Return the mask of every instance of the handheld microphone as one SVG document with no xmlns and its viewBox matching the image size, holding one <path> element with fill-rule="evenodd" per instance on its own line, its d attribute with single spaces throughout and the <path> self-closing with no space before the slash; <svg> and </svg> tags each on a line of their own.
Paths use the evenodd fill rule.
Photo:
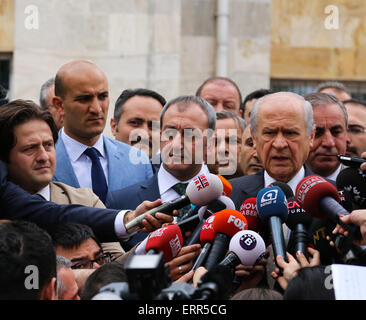
<svg viewBox="0 0 366 320">
<path fill-rule="evenodd" d="M 216 214 L 212 224 L 213 228 L 216 232 L 215 239 L 213 244 L 209 255 L 205 264 L 205 268 L 209 270 L 220 261 L 224 258 L 226 252 L 229 244 L 230 239 L 233 235 L 239 231 L 248 229 L 248 224 L 244 216 L 238 211 L 231 209 L 226 209 L 221 211 Z"/>
<path fill-rule="evenodd" d="M 242 204 L 239 211 L 241 212 L 246 219 L 248 223 L 248 229 L 253 231 L 258 232 L 260 231 L 263 225 L 261 220 L 258 216 L 258 214 L 256 202 L 256 198 L 252 197 L 245 200 Z"/>
<path fill-rule="evenodd" d="M 153 217 L 158 212 L 169 214 L 174 210 L 182 208 L 191 203 L 197 206 L 202 206 L 207 204 L 221 195 L 223 191 L 223 186 L 220 179 L 215 175 L 211 174 L 205 175 L 206 174 L 201 174 L 189 183 L 186 190 L 186 194 L 172 201 L 166 202 L 159 206 L 152 209 L 137 217 L 131 221 L 126 224 L 126 231 L 130 234 L 141 229 L 142 227 L 142 221 L 147 213 Z"/>
<path fill-rule="evenodd" d="M 152 254 L 156 254 L 162 251 L 163 257 L 165 262 L 168 262 L 178 255 L 182 247 L 183 243 L 183 238 L 180 229 L 177 225 L 172 224 L 161 228 L 151 233 L 150 234 L 146 243 L 145 251 L 146 251 L 148 255 Z"/>
<path fill-rule="evenodd" d="M 221 181 L 223 185 L 223 191 L 222 195 L 229 197 L 231 195 L 232 191 L 232 186 L 228 180 L 221 175 L 217 174 L 217 176 Z"/>
<path fill-rule="evenodd" d="M 340 199 L 339 197 L 338 190 L 330 183 L 320 176 L 308 176 L 300 181 L 296 189 L 296 199 L 307 212 L 314 217 L 322 219 L 328 218 L 335 223 L 340 224 L 344 229 L 349 231 L 348 239 L 340 238 L 345 242 L 335 245 L 341 250 L 342 254 L 349 250 L 354 239 L 361 239 L 360 228 L 352 224 L 345 224 L 340 219 L 340 215 L 348 215 L 349 213 L 343 206 L 339 204 Z"/>
<path fill-rule="evenodd" d="M 347 191 L 351 197 L 352 202 L 358 207 L 354 209 L 366 209 L 366 173 L 361 170 L 362 169 L 357 168 L 353 168 L 349 167 L 344 169 L 339 173 L 337 177 L 336 182 L 337 189 L 339 189 Z"/>
<path fill-rule="evenodd" d="M 265 256 L 266 250 L 265 242 L 259 234 L 251 230 L 245 230 L 237 232 L 230 240 L 229 248 L 230 252 L 220 263 L 220 265 L 228 266 L 233 269 L 240 264 L 247 266 L 252 266 L 254 265 Z"/>
<path fill-rule="evenodd" d="M 292 197 L 294 197 L 293 191 L 292 190 L 288 184 L 283 182 L 277 181 L 276 181 L 267 187 L 275 186 L 279 187 L 283 192 L 287 200 Z"/>
<path fill-rule="evenodd" d="M 263 221 L 268 221 L 270 228 L 272 236 L 272 244 L 274 256 L 276 262 L 276 258 L 279 254 L 287 262 L 287 258 L 285 248 L 285 242 L 282 227 L 282 223 L 287 220 L 288 212 L 287 201 L 285 195 L 281 189 L 281 188 L 274 186 L 261 189 L 258 193 L 257 198 L 257 208 L 259 216 Z"/>
<path fill-rule="evenodd" d="M 215 238 L 216 233 L 213 228 L 212 224 L 214 220 L 216 214 L 214 214 L 207 218 L 204 222 L 200 231 L 200 240 L 202 247 L 201 253 L 200 254 L 197 258 L 192 269 L 195 270 L 204 264 L 208 255 L 210 251 Z"/>
<path fill-rule="evenodd" d="M 215 213 L 221 211 L 225 209 L 235 209 L 235 205 L 231 199 L 226 196 L 220 196 L 219 198 L 212 201 L 208 206 L 204 206 L 200 208 L 198 212 L 198 216 L 199 216 L 201 221 L 196 225 L 196 229 L 193 232 L 191 236 L 187 241 L 187 245 L 191 245 L 197 243 L 199 243 L 200 232 L 202 227 L 205 220 L 206 219 L 211 216 Z"/>
<path fill-rule="evenodd" d="M 286 225 L 292 230 L 291 236 L 291 240 L 293 240 L 294 244 L 294 250 L 287 250 L 291 253 L 297 252 L 299 251 L 303 253 L 307 258 L 308 256 L 307 248 L 309 242 L 308 229 L 312 222 L 312 218 L 299 204 L 296 200 L 294 196 L 288 199 L 288 207 L 289 213 L 286 221 Z M 289 243 L 293 243 L 290 240 Z"/>
</svg>

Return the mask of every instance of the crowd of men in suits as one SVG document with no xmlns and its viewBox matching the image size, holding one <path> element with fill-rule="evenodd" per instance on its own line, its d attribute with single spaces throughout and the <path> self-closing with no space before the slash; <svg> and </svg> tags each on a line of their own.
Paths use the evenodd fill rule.
<svg viewBox="0 0 366 320">
<path fill-rule="evenodd" d="M 275 182 L 285 182 L 295 195 L 297 184 L 306 176 L 318 175 L 334 182 L 343 168 L 336 155 L 343 154 L 361 156 L 366 150 L 366 103 L 353 98 L 341 83 L 326 83 L 304 97 L 292 92 L 274 92 L 261 88 L 243 98 L 238 86 L 231 78 L 215 77 L 205 80 L 195 93 L 167 100 L 160 94 L 152 90 L 141 88 L 124 90 L 117 99 L 110 124 L 115 139 L 108 138 L 104 133 L 110 103 L 108 81 L 103 71 L 92 62 L 76 60 L 61 66 L 56 75 L 41 87 L 40 105 L 32 101 L 16 99 L 0 107 L 0 195 L 1 199 L 0 230 L 0 299 L 79 299 L 84 286 L 90 289 L 89 277 L 99 267 L 117 263 L 123 264 L 131 255 L 143 251 L 142 244 L 150 232 L 159 228 L 165 223 L 180 222 L 184 210 L 174 211 L 172 215 L 159 213 L 154 217 L 146 215 L 141 231 L 129 234 L 126 229 L 127 223 L 148 210 L 182 195 L 188 184 L 198 176 L 210 173 L 219 174 L 228 179 L 233 188 L 230 196 L 238 211 L 244 200 L 257 196 L 259 190 Z M 281 296 L 289 280 L 276 271 L 270 247 L 266 256 L 255 266 L 236 266 L 235 273 L 240 283 L 235 293 L 257 287 L 276 288 L 271 281 L 277 280 L 282 288 L 276 287 Z M 183 247 L 178 255 L 168 263 L 172 281 L 190 281 L 194 275 L 192 267 L 202 248 L 198 244 Z M 18 267 L 39 263 L 41 270 L 40 287 L 30 290 L 24 287 L 24 269 Z M 298 257 L 296 268 L 320 264 L 319 251 L 309 248 L 310 258 Z M 294 266 L 281 260 L 279 264 L 285 270 Z M 268 233 L 263 232 L 266 244 L 270 244 Z M 115 272 L 122 273 L 117 266 Z"/>
</svg>

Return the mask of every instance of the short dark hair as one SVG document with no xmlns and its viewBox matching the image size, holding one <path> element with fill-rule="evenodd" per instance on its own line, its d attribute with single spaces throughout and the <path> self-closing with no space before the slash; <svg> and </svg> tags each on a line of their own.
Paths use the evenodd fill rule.
<svg viewBox="0 0 366 320">
<path fill-rule="evenodd" d="M 45 121 L 49 125 L 55 145 L 58 138 L 58 130 L 51 114 L 47 111 L 41 110 L 37 104 L 30 100 L 25 100 L 17 99 L 19 100 L 14 100 L 5 105 L 1 106 L 0 111 L 0 138 L 1 142 L 0 155 L 0 160 L 9 163 L 9 156 L 11 149 L 15 146 L 17 142 L 14 135 L 14 130 L 15 126 L 34 120 L 38 120 Z"/>
<path fill-rule="evenodd" d="M 259 89 L 250 93 L 245 97 L 243 102 L 241 106 L 242 106 L 243 114 L 244 116 L 245 107 L 246 103 L 251 100 L 254 99 L 258 99 L 264 96 L 275 92 L 270 89 Z"/>
<path fill-rule="evenodd" d="M 363 106 L 366 107 L 366 101 L 364 101 L 352 98 L 352 99 L 347 100 L 343 101 L 344 106 L 345 105 L 349 103 L 352 104 L 358 104 Z"/>
<path fill-rule="evenodd" d="M 99 291 L 102 287 L 114 282 L 126 282 L 127 280 L 126 271 L 125 273 L 124 265 L 119 262 L 115 261 L 106 264 L 95 270 L 87 279 L 81 293 L 81 300 L 91 300 Z"/>
<path fill-rule="evenodd" d="M 49 234 L 32 222 L 18 220 L 14 221 L 8 221 L 0 224 L 0 300 L 35 300 L 40 299 L 43 287 L 54 277 L 56 277 L 56 255 Z M 38 288 L 26 288 L 26 278 L 30 276 L 27 267 L 31 266 L 38 268 L 38 277 L 39 279 Z"/>
<path fill-rule="evenodd" d="M 238 93 L 239 99 L 239 109 L 241 109 L 242 95 L 238 85 L 231 79 L 227 77 L 214 76 L 216 77 L 211 77 L 207 79 L 200 85 L 195 94 L 196 96 L 200 96 L 203 89 L 206 84 L 212 83 L 218 81 L 224 81 L 229 83 L 235 87 Z"/>
<path fill-rule="evenodd" d="M 158 101 L 162 106 L 163 108 L 166 103 L 166 99 L 163 96 L 156 92 L 152 90 L 142 88 L 139 88 L 135 89 L 128 89 L 124 90 L 118 98 L 115 104 L 114 115 L 114 119 L 117 125 L 123 112 L 123 107 L 126 102 L 126 101 L 135 96 L 151 97 L 152 98 Z"/>
<path fill-rule="evenodd" d="M 242 132 L 244 131 L 247 125 L 247 123 L 244 119 L 240 117 L 235 113 L 231 111 L 227 110 L 223 110 L 216 113 L 216 118 L 217 120 L 224 119 L 232 119 L 236 122 L 238 129 Z"/>
<path fill-rule="evenodd" d="M 54 247 L 60 246 L 66 249 L 71 249 L 79 247 L 81 243 L 90 238 L 94 240 L 101 249 L 101 244 L 90 227 L 86 225 L 77 223 L 67 222 L 63 223 L 57 225 L 49 230 L 52 240 Z"/>
</svg>

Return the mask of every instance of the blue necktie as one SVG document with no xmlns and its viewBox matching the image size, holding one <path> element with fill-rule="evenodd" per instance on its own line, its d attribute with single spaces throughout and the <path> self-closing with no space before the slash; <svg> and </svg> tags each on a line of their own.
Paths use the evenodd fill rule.
<svg viewBox="0 0 366 320">
<path fill-rule="evenodd" d="M 108 187 L 106 181 L 106 180 L 103 169 L 100 162 L 99 155 L 98 151 L 95 148 L 91 147 L 93 148 L 88 148 L 83 152 L 91 159 L 92 163 L 91 173 L 92 183 L 93 192 L 98 196 L 103 203 L 105 203 L 106 197 L 108 191 Z"/>
</svg>

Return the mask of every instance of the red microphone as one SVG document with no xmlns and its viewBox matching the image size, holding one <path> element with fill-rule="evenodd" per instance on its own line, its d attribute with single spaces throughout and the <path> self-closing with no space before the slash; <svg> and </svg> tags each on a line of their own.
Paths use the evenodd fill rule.
<svg viewBox="0 0 366 320">
<path fill-rule="evenodd" d="M 210 252 L 213 242 L 214 242 L 216 233 L 213 228 L 212 224 L 214 220 L 216 213 L 215 213 L 206 219 L 206 220 L 203 224 L 201 229 L 200 236 L 200 240 L 202 247 L 201 253 L 200 254 L 197 258 L 192 269 L 192 270 L 196 270 L 196 269 L 204 264 L 208 255 Z"/>
<path fill-rule="evenodd" d="M 256 199 L 257 198 L 253 197 L 245 200 L 242 204 L 240 208 L 240 211 L 242 214 L 246 219 L 248 223 L 248 229 L 257 232 L 259 232 L 263 225 L 262 220 L 258 217 L 258 213 L 256 203 Z"/>
<path fill-rule="evenodd" d="M 205 268 L 209 270 L 224 258 L 229 245 L 230 239 L 233 235 L 242 230 L 246 230 L 248 228 L 248 224 L 246 218 L 238 211 L 231 209 L 226 209 L 217 213 L 212 223 L 214 231 L 216 232 L 215 239 L 212 246 L 210 253 L 205 264 Z"/>
<path fill-rule="evenodd" d="M 163 252 L 164 261 L 168 262 L 178 255 L 182 247 L 183 243 L 183 237 L 180 229 L 177 225 L 173 224 L 161 228 L 151 233 L 150 234 L 146 244 L 145 251 L 146 249 L 147 254 L 155 254 L 159 252 Z"/>
<path fill-rule="evenodd" d="M 304 210 L 314 217 L 323 219 L 327 218 L 331 219 L 334 223 L 340 224 L 344 229 L 349 231 L 348 241 L 342 244 L 342 253 L 349 249 L 350 243 L 353 239 L 361 239 L 360 228 L 352 224 L 345 224 L 339 219 L 340 215 L 347 215 L 350 213 L 339 203 L 340 199 L 338 191 L 335 186 L 334 186 L 323 178 L 319 176 L 308 176 L 301 180 L 297 186 L 296 191 L 296 199 Z M 340 246 L 337 247 L 341 250 Z"/>
</svg>

